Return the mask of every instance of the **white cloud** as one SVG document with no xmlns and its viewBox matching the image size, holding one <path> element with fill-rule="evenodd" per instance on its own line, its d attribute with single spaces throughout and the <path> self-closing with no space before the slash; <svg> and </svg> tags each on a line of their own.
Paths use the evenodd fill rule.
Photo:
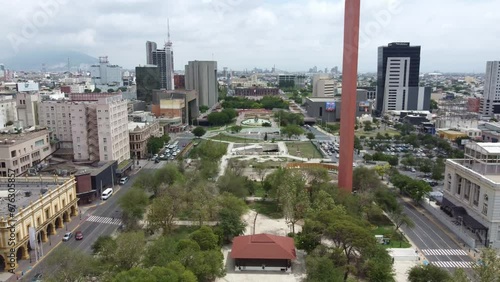
<svg viewBox="0 0 500 282">
<path fill-rule="evenodd" d="M 112 62 L 131 68 L 145 62 L 145 41 L 152 40 L 161 45 L 166 37 L 166 19 L 170 18 L 172 40 L 174 44 L 176 69 L 182 69 L 188 60 L 213 58 L 219 61 L 219 66 L 227 66 L 232 69 L 240 69 L 257 67 L 270 68 L 275 64 L 277 68 L 288 70 L 304 70 L 316 65 L 320 68 L 337 66 L 341 67 L 343 43 L 344 0 L 184 0 L 180 1 L 148 0 L 91 0 L 85 1 L 53 0 L 26 0 L 22 1 L 4 1 L 0 6 L 0 15 L 2 19 L 0 43 L 1 56 L 11 55 L 13 50 L 7 34 L 21 34 L 23 26 L 37 13 L 44 11 L 41 7 L 42 3 L 61 1 L 69 3 L 59 5 L 47 23 L 37 27 L 36 33 L 32 36 L 20 48 L 64 47 L 97 56 L 107 54 Z M 486 60 L 499 59 L 500 39 L 495 37 L 500 31 L 495 11 L 500 10 L 500 1 L 494 0 L 467 1 L 463 0 L 419 0 L 371 0 L 362 2 L 361 27 L 360 71 L 376 71 L 377 47 L 395 41 L 406 41 L 422 46 L 422 71 L 483 71 Z M 396 1 L 401 2 L 396 12 L 389 8 Z"/>
</svg>

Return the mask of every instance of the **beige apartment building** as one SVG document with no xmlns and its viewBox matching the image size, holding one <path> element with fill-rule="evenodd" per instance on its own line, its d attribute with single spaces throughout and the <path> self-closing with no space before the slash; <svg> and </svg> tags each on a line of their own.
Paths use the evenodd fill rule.
<svg viewBox="0 0 500 282">
<path fill-rule="evenodd" d="M 0 198 L 3 203 L 0 207 L 0 267 L 3 267 L 3 271 L 14 271 L 18 266 L 17 261 L 30 259 L 29 249 L 36 249 L 36 246 L 30 246 L 29 233 L 30 228 L 34 228 L 36 238 L 43 242 L 50 240 L 50 235 L 54 235 L 58 229 L 64 228 L 65 223 L 70 222 L 71 218 L 78 215 L 78 209 L 76 193 L 76 182 L 74 177 L 67 178 L 55 177 L 20 177 L 16 178 L 15 186 L 16 192 L 14 196 L 16 211 L 9 210 L 7 203 L 12 196 L 9 197 L 9 178 L 5 177 L 0 177 Z M 9 243 L 13 240 L 10 238 L 15 238 L 13 247 Z M 13 229 L 10 222 L 15 222 Z"/>
<path fill-rule="evenodd" d="M 53 153 L 53 149 L 50 143 L 49 132 L 46 128 L 32 130 L 19 133 L 6 133 L 0 134 L 0 176 L 6 177 L 9 173 L 9 169 L 14 171 L 17 176 L 25 172 L 30 168 L 36 165 Z M 16 132 L 12 128 L 10 132 Z"/>
<path fill-rule="evenodd" d="M 38 125 L 38 109 L 39 97 L 38 93 L 17 93 L 16 98 L 17 116 L 20 123 L 20 127 L 29 127 Z"/>
<path fill-rule="evenodd" d="M 147 145 L 150 137 L 160 137 L 163 135 L 160 126 L 159 121 L 156 120 L 152 122 L 129 122 L 128 126 L 129 130 L 130 148 L 131 152 L 131 156 L 137 159 L 148 158 Z"/>
<path fill-rule="evenodd" d="M 60 143 L 60 148 L 68 149 L 72 150 L 73 159 L 79 161 L 104 161 L 115 160 L 119 162 L 130 159 L 130 152 L 127 109 L 127 101 L 123 99 L 121 94 L 95 93 L 74 93 L 69 95 L 69 100 L 56 100 L 44 101 L 40 103 L 40 123 L 51 130 Z"/>
</svg>

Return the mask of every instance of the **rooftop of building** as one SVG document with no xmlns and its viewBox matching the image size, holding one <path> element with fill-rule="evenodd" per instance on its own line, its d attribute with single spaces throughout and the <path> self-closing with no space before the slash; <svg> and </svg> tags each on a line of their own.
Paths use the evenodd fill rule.
<svg viewBox="0 0 500 282">
<path fill-rule="evenodd" d="M 152 123 L 146 122 L 129 122 L 128 125 L 128 130 L 132 132 L 133 131 L 139 131 L 145 128 Z"/>
<path fill-rule="evenodd" d="M 11 145 L 15 143 L 18 143 L 30 140 L 37 137 L 48 133 L 48 130 L 44 127 L 33 127 L 25 129 L 20 129 L 11 126 L 1 129 L 0 134 L 0 146 L 5 145 Z"/>
<path fill-rule="evenodd" d="M 25 208 L 45 194 L 50 189 L 54 189 L 68 180 L 68 178 L 54 177 L 16 177 L 15 188 L 16 192 L 14 198 L 16 202 L 12 203 L 16 206 L 16 213 L 21 208 Z M 8 179 L 3 177 L 0 181 L 0 217 L 8 217 L 9 212 L 7 203 L 10 203 L 8 199 Z"/>
<path fill-rule="evenodd" d="M 340 101 L 340 99 L 336 97 L 308 97 L 307 99 L 313 102 L 335 102 Z"/>
<path fill-rule="evenodd" d="M 466 149 L 470 149 L 472 150 L 481 152 L 486 153 L 490 155 L 492 154 L 496 155 L 500 155 L 500 143 L 485 143 L 469 142 L 465 147 Z"/>
</svg>

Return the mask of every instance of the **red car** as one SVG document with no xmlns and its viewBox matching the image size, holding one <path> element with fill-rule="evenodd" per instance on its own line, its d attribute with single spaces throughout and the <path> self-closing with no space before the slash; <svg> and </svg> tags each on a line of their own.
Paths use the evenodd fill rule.
<svg viewBox="0 0 500 282">
<path fill-rule="evenodd" d="M 77 231 L 75 234 L 75 239 L 78 240 L 82 240 L 83 238 L 83 233 L 81 231 Z"/>
</svg>

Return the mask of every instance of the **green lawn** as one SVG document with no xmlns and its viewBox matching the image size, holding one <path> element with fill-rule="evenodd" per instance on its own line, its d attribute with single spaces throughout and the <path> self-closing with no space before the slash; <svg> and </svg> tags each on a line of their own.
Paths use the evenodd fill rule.
<svg viewBox="0 0 500 282">
<path fill-rule="evenodd" d="M 228 134 L 219 133 L 218 135 L 208 138 L 215 141 L 224 141 L 238 143 L 256 143 L 260 141 L 256 139 L 249 139 L 236 136 L 226 135 Z"/>
<path fill-rule="evenodd" d="M 290 155 L 305 158 L 322 158 L 322 155 L 317 149 L 311 142 L 307 141 L 308 142 L 286 142 L 287 147 Z"/>
<path fill-rule="evenodd" d="M 279 219 L 283 217 L 283 213 L 276 202 L 271 202 L 257 201 L 259 202 L 254 202 L 249 205 L 249 207 L 259 213 L 269 217 L 270 218 L 275 219 Z"/>
<path fill-rule="evenodd" d="M 379 131 L 384 137 L 387 132 L 391 137 L 396 135 L 400 135 L 400 133 L 398 131 L 390 129 L 384 130 L 380 129 L 382 130 L 375 130 L 366 132 L 363 130 L 356 131 L 355 134 L 358 137 L 362 136 L 366 136 L 367 138 L 372 137 L 374 137 L 374 139 Z"/>
<path fill-rule="evenodd" d="M 390 243 L 386 245 L 382 245 L 386 248 L 407 248 L 411 247 L 411 243 L 410 245 L 406 240 L 404 236 L 400 237 L 403 239 L 402 240 L 401 242 L 398 235 L 396 238 L 392 238 L 393 230 L 394 230 L 394 226 L 379 226 L 376 228 L 372 229 L 372 235 L 384 235 L 384 238 L 388 238 L 390 239 Z"/>
</svg>

